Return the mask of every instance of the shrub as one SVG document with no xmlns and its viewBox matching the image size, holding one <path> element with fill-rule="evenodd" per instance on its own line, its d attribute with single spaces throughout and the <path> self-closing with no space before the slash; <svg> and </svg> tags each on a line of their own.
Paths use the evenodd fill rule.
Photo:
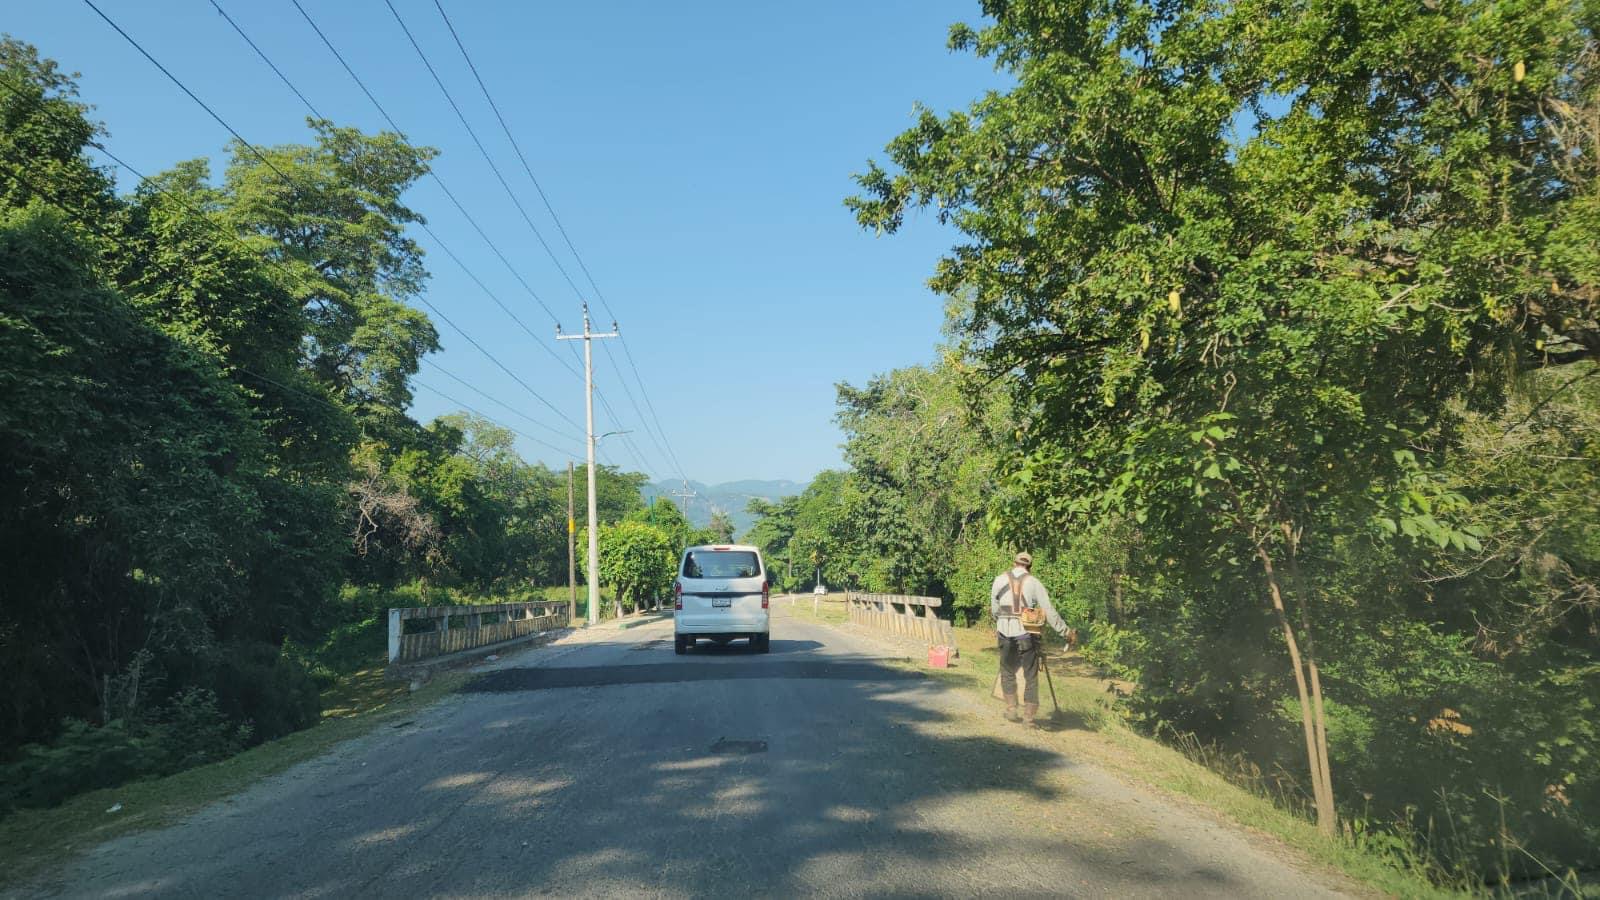
<svg viewBox="0 0 1600 900">
<path fill-rule="evenodd" d="M 250 726 L 233 723 L 218 708 L 214 693 L 193 687 L 176 696 L 152 721 L 131 723 L 120 719 L 99 727 L 78 719 L 67 720 L 56 738 L 47 744 L 32 744 L 22 747 L 13 761 L 0 767 L 0 810 L 53 806 L 78 793 L 119 785 L 133 780 L 164 775 L 231 756 L 243 749 L 253 735 Z"/>
<path fill-rule="evenodd" d="M 320 717 L 321 708 L 318 684 L 302 661 L 291 658 L 272 645 L 251 642 L 223 646 L 195 681 L 214 692 L 218 707 L 231 721 L 252 724 L 255 742 L 268 740 L 314 725 Z"/>
<path fill-rule="evenodd" d="M 1108 624 L 1101 624 L 1094 627 L 1081 647 L 1082 654 L 1086 660 L 1110 676 L 1123 680 L 1136 680 L 1138 673 L 1137 661 L 1147 646 L 1147 639 L 1137 632 Z"/>
</svg>

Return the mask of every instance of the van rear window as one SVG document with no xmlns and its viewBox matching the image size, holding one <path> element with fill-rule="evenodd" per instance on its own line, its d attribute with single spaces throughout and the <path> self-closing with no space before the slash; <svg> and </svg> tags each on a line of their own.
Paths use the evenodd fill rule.
<svg viewBox="0 0 1600 900">
<path fill-rule="evenodd" d="M 756 553 L 751 551 L 692 551 L 686 554 L 681 575 L 687 578 L 738 578 L 755 577 L 761 574 L 759 559 Z"/>
</svg>

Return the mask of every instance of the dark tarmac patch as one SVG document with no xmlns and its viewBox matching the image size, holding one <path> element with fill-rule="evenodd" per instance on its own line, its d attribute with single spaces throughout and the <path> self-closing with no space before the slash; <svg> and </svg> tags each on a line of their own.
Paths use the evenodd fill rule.
<svg viewBox="0 0 1600 900">
<path fill-rule="evenodd" d="M 723 755 L 748 755 L 768 752 L 768 743 L 763 740 L 730 740 L 726 738 L 721 738 L 709 747 L 709 753 Z"/>
<path fill-rule="evenodd" d="M 754 659 L 749 662 L 681 662 L 657 664 L 505 669 L 480 676 L 461 688 L 463 693 L 502 693 L 583 687 L 654 683 L 676 683 L 721 680 L 773 679 L 821 679 L 859 681 L 899 681 L 926 678 L 921 672 L 866 662 L 787 661 L 762 661 Z"/>
</svg>

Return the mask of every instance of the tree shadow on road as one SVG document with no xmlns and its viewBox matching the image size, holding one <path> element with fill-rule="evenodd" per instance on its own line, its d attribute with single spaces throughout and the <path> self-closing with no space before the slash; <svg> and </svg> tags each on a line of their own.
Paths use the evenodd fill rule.
<svg viewBox="0 0 1600 900">
<path fill-rule="evenodd" d="M 1080 801 L 1070 762 L 1048 748 L 974 726 L 939 702 L 944 686 L 915 672 L 870 661 L 802 656 L 790 661 L 674 660 L 668 647 L 660 662 L 624 666 L 500 670 L 479 678 L 457 702 L 318 771 L 303 771 L 273 795 L 248 797 L 248 816 L 216 816 L 196 841 L 197 823 L 132 839 L 121 851 L 169 862 L 156 882 L 112 878 L 94 892 L 368 895 L 391 894 L 806 894 L 1145 893 L 1163 889 L 1238 895 L 1252 892 L 1222 869 Z"/>
<path fill-rule="evenodd" d="M 740 639 L 723 644 L 701 639 L 688 653 L 689 657 L 700 656 L 715 658 L 732 655 L 748 655 L 757 653 L 748 641 Z M 786 654 L 809 653 L 821 648 L 823 644 L 814 640 L 798 640 L 773 638 L 770 642 L 769 654 Z"/>
</svg>

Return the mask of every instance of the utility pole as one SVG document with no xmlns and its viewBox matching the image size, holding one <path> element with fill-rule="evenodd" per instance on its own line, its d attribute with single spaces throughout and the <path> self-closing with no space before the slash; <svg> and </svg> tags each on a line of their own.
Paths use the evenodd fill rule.
<svg viewBox="0 0 1600 900">
<path fill-rule="evenodd" d="M 687 481 L 683 481 L 683 486 L 681 489 L 668 492 L 672 495 L 679 498 L 682 508 L 681 510 L 687 522 L 689 518 L 689 512 L 688 501 L 698 495 L 697 493 L 688 487 Z"/>
<path fill-rule="evenodd" d="M 574 468 L 572 463 L 569 459 L 568 472 L 567 539 L 569 564 L 569 626 L 575 623 L 576 615 L 576 600 L 577 596 L 575 576 L 575 530 L 574 507 Z"/>
<path fill-rule="evenodd" d="M 615 321 L 610 333 L 596 333 L 591 330 L 589 309 L 586 301 L 583 305 L 583 333 L 579 335 L 562 335 L 558 323 L 556 340 L 584 340 L 586 422 L 587 426 L 587 501 L 588 565 L 587 573 L 588 621 L 591 625 L 598 623 L 599 597 L 599 579 L 595 459 L 596 453 L 596 439 L 594 426 L 592 340 L 620 337 Z"/>
</svg>

